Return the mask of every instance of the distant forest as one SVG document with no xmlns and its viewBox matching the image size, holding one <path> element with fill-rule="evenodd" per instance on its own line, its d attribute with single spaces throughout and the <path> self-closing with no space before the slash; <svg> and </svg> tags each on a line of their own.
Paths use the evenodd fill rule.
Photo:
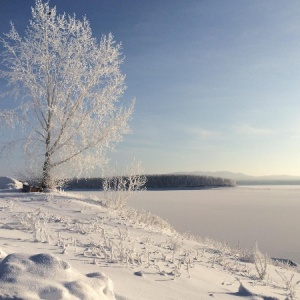
<svg viewBox="0 0 300 300">
<path fill-rule="evenodd" d="M 169 174 L 171 175 L 144 175 L 147 177 L 147 181 L 145 185 L 146 189 L 200 189 L 222 187 L 231 187 L 236 185 L 236 182 L 234 180 L 208 176 Z M 73 179 L 68 182 L 67 189 L 97 189 L 101 190 L 102 186 L 103 178 L 83 178 L 79 179 Z"/>
</svg>

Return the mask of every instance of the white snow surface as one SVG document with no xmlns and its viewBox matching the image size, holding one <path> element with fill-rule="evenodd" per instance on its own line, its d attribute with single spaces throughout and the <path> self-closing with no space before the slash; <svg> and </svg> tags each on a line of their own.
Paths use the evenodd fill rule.
<svg viewBox="0 0 300 300">
<path fill-rule="evenodd" d="M 2 261 L 0 265 L 0 299 L 82 299 L 92 299 L 90 300 L 105 299 L 110 300 L 115 299 L 112 289 L 112 282 L 106 276 L 99 272 L 92 273 L 85 276 L 71 267 L 69 263 L 61 260 L 55 256 L 50 254 L 40 254 L 30 255 L 21 253 L 14 253 L 6 256 Z"/>
<path fill-rule="evenodd" d="M 18 189 L 22 188 L 22 183 L 19 181 L 15 179 L 8 177 L 0 177 L 0 190 L 7 190 L 5 189 L 11 190 Z"/>
<path fill-rule="evenodd" d="M 245 259 L 237 249 L 231 249 L 226 245 L 208 239 L 204 240 L 190 236 L 182 236 L 156 219 L 151 218 L 150 214 L 140 214 L 134 210 L 125 210 L 121 213 L 112 212 L 103 207 L 99 201 L 90 198 L 68 193 L 26 193 L 1 191 L 0 199 L 0 299 L 100 299 L 135 300 L 190 299 L 188 300 L 209 299 L 231 300 L 246 299 L 285 300 L 293 292 L 294 297 L 300 297 L 299 285 L 300 275 L 297 269 L 268 264 L 267 275 L 263 281 L 258 279 L 254 264 Z M 291 283 L 289 288 L 287 282 Z"/>
</svg>

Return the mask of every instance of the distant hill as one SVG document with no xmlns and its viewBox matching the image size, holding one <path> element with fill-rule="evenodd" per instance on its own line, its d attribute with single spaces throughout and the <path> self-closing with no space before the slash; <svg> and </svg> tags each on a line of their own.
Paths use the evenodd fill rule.
<svg viewBox="0 0 300 300">
<path fill-rule="evenodd" d="M 206 171 L 196 171 L 192 172 L 177 172 L 173 174 L 184 174 L 193 175 L 206 176 L 219 177 L 228 179 L 235 180 L 237 184 L 300 184 L 300 176 L 280 175 L 257 176 L 253 176 L 241 173 L 237 173 L 225 171 L 214 172 Z"/>
</svg>

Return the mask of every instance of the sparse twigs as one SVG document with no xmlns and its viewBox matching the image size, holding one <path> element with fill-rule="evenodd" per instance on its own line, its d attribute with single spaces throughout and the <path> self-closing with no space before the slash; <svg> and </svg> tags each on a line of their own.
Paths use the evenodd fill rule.
<svg viewBox="0 0 300 300">
<path fill-rule="evenodd" d="M 258 248 L 258 245 L 257 242 L 253 250 L 253 261 L 255 268 L 257 272 L 258 278 L 263 281 L 267 273 L 268 257 L 267 255 L 262 253 Z"/>
<path fill-rule="evenodd" d="M 188 276 L 189 279 L 191 277 L 190 273 L 190 269 L 194 267 L 194 265 L 190 256 L 190 253 L 186 252 L 185 255 L 184 260 L 183 260 L 185 267 L 186 265 L 186 269 Z"/>
<path fill-rule="evenodd" d="M 48 236 L 46 232 L 46 223 L 42 224 L 38 218 L 34 223 L 33 226 L 33 237 L 35 242 L 48 242 Z"/>
<path fill-rule="evenodd" d="M 106 206 L 112 210 L 119 211 L 123 209 L 127 205 L 127 201 L 130 196 L 134 193 L 143 190 L 146 182 L 146 176 L 141 175 L 142 170 L 140 162 L 134 162 L 126 169 L 124 175 L 115 175 L 107 176 L 103 181 L 102 185 L 104 193 L 104 199 L 103 201 Z"/>
<path fill-rule="evenodd" d="M 236 247 L 232 249 L 233 254 L 235 258 L 242 262 L 251 262 L 253 257 L 251 249 L 244 249 L 239 245 L 236 246 Z"/>
<path fill-rule="evenodd" d="M 182 264 L 181 260 L 178 260 L 178 264 L 176 264 L 178 265 L 174 264 L 174 272 L 173 270 L 174 276 L 174 281 L 176 277 L 180 277 L 181 275 L 180 268 L 181 270 L 181 264 Z"/>
<path fill-rule="evenodd" d="M 286 300 L 295 300 L 297 299 L 296 294 L 296 287 L 300 282 L 300 281 L 298 281 L 294 282 L 294 274 L 290 274 L 290 277 L 287 277 L 283 272 L 279 272 L 279 271 L 275 269 L 275 270 L 279 276 L 280 276 L 284 283 L 284 288 L 286 292 L 286 296 L 287 296 Z"/>
<path fill-rule="evenodd" d="M 75 233 L 79 233 L 83 235 L 100 232 L 103 230 L 103 221 L 102 219 L 98 217 L 99 218 L 95 218 L 88 220 L 78 220 L 80 219 L 75 220 L 71 220 L 71 223 L 67 223 L 66 225 L 66 229 L 70 231 Z"/>
<path fill-rule="evenodd" d="M 50 219 L 50 215 L 48 211 L 44 211 L 40 209 L 38 209 L 34 211 L 21 213 L 19 216 L 19 222 L 18 227 L 19 225 L 20 229 L 32 232 L 34 241 L 37 242 L 50 242 L 50 236 L 48 232 L 47 225 L 49 223 Z"/>
<path fill-rule="evenodd" d="M 211 261 L 211 268 L 215 268 L 216 263 L 217 264 L 224 267 L 225 263 L 225 259 L 226 253 L 225 248 L 224 248 L 222 243 L 218 243 L 217 246 L 219 247 L 213 251 L 213 255 L 210 261 Z"/>
<path fill-rule="evenodd" d="M 134 226 L 140 226 L 144 228 L 148 228 L 154 230 L 152 229 L 159 231 L 164 231 L 175 232 L 174 228 L 170 225 L 167 221 L 160 217 L 155 215 L 148 211 L 140 210 L 135 209 L 131 207 L 123 207 L 123 208 L 120 212 L 120 216 L 122 217 L 128 221 Z"/>
<path fill-rule="evenodd" d="M 174 238 L 173 239 L 167 240 L 167 243 L 169 248 L 172 252 L 172 261 L 170 261 L 174 263 L 175 259 L 175 254 L 179 251 L 183 244 L 182 243 L 182 242 Z"/>
<path fill-rule="evenodd" d="M 203 257 L 205 253 L 206 249 L 205 247 L 202 247 L 202 249 L 196 248 L 198 249 L 193 250 L 195 251 L 194 260 L 197 261 L 201 258 L 199 257 Z"/>
</svg>

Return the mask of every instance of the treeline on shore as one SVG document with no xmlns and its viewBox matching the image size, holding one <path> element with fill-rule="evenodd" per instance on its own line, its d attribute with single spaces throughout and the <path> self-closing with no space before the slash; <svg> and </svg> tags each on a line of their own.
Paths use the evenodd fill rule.
<svg viewBox="0 0 300 300">
<path fill-rule="evenodd" d="M 231 187 L 236 185 L 236 182 L 234 180 L 217 177 L 206 176 L 192 175 L 188 175 L 169 174 L 165 175 L 145 175 L 147 179 L 145 186 L 148 190 L 155 189 L 200 189 L 222 187 Z M 78 179 L 71 179 L 65 188 L 70 189 L 97 189 L 101 190 L 103 185 L 103 178 L 82 178 Z"/>
<path fill-rule="evenodd" d="M 203 176 L 195 175 L 179 175 L 147 175 L 147 181 L 146 185 L 147 189 L 155 189 L 172 188 L 177 189 L 184 188 L 182 189 L 189 188 L 205 188 L 222 187 L 226 187 L 235 186 L 235 180 L 226 179 L 218 177 Z"/>
</svg>

